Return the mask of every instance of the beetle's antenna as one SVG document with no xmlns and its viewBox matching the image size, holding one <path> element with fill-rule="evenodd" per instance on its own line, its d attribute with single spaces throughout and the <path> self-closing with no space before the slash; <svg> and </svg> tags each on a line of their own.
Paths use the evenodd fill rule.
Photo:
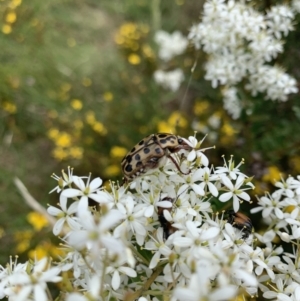
<svg viewBox="0 0 300 301">
<path fill-rule="evenodd" d="M 187 94 L 189 90 L 192 78 L 193 75 L 197 65 L 199 57 L 199 51 L 198 51 L 193 65 L 191 69 L 191 71 L 188 82 L 187 87 L 186 87 L 184 95 L 180 103 L 179 107 L 179 111 L 180 113 L 183 109 L 185 102 L 186 102 Z M 175 127 L 176 129 L 179 125 L 180 117 L 178 117 L 176 121 Z"/>
</svg>

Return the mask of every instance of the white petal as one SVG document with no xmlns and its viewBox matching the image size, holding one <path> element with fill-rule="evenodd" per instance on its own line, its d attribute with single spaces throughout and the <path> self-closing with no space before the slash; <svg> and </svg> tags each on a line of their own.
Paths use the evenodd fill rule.
<svg viewBox="0 0 300 301">
<path fill-rule="evenodd" d="M 220 229 L 216 227 L 212 227 L 204 231 L 203 232 L 202 234 L 201 232 L 200 239 L 204 241 L 207 240 L 215 238 L 219 233 L 220 231 Z"/>
<path fill-rule="evenodd" d="M 210 182 L 208 182 L 208 183 L 209 190 L 213 196 L 217 197 L 219 193 L 218 190 L 215 185 Z"/>
<path fill-rule="evenodd" d="M 233 193 L 231 192 L 227 192 L 223 194 L 219 197 L 219 200 L 222 202 L 226 202 L 231 199 L 231 198 L 233 195 Z"/>
<path fill-rule="evenodd" d="M 195 160 L 194 159 L 196 158 L 196 153 L 194 149 L 188 154 L 187 159 L 187 160 L 191 162 Z"/>
<path fill-rule="evenodd" d="M 198 237 L 199 235 L 199 231 L 198 231 L 196 226 L 194 222 L 192 221 L 187 221 L 186 224 L 188 230 L 189 230 L 193 237 Z"/>
<path fill-rule="evenodd" d="M 59 209 L 55 207 L 51 206 L 47 208 L 47 211 L 50 215 L 57 216 L 62 213 L 62 210 Z"/>
<path fill-rule="evenodd" d="M 102 229 L 106 229 L 106 230 L 111 228 L 115 225 L 119 223 L 121 220 L 125 218 L 125 217 L 119 210 L 113 209 L 112 209 L 103 217 L 101 221 L 101 225 L 100 228 Z"/>
<path fill-rule="evenodd" d="M 78 212 L 87 211 L 88 209 L 88 197 L 86 196 L 82 196 L 78 204 L 77 212 L 80 213 Z"/>
<path fill-rule="evenodd" d="M 56 221 L 55 225 L 53 227 L 53 234 L 56 236 L 60 234 L 62 230 L 63 226 L 65 222 L 65 218 L 60 218 L 60 219 Z"/>
<path fill-rule="evenodd" d="M 195 193 L 201 196 L 204 196 L 205 194 L 204 190 L 198 185 L 196 184 L 192 184 L 191 186 Z"/>
<path fill-rule="evenodd" d="M 236 181 L 235 186 L 237 188 L 238 188 L 243 185 L 245 178 L 243 175 L 239 175 Z"/>
<path fill-rule="evenodd" d="M 82 195 L 82 191 L 81 191 L 77 189 L 72 188 L 68 188 L 68 189 L 63 190 L 61 194 L 63 196 L 69 198 L 71 198 Z"/>
<path fill-rule="evenodd" d="M 80 202 L 76 201 L 72 203 L 67 210 L 67 214 L 70 215 L 76 213 L 78 208 L 78 203 Z"/>
<path fill-rule="evenodd" d="M 47 297 L 46 293 L 43 288 L 39 285 L 38 284 L 34 286 L 34 300 L 45 301 L 47 301 Z"/>
<path fill-rule="evenodd" d="M 187 247 L 191 246 L 193 242 L 191 238 L 187 237 L 178 237 L 176 238 L 175 238 L 173 243 L 174 243 L 175 246 L 182 247 Z"/>
<path fill-rule="evenodd" d="M 72 294 L 68 294 L 66 300 L 67 301 L 88 301 L 88 299 L 87 299 L 82 295 L 78 293 L 70 293 Z"/>
<path fill-rule="evenodd" d="M 228 177 L 223 175 L 221 178 L 222 181 L 225 186 L 231 190 L 235 189 L 234 188 L 234 187 L 231 181 Z"/>
<path fill-rule="evenodd" d="M 81 178 L 77 176 L 73 176 L 73 181 L 76 186 L 82 191 L 84 191 L 86 187 L 85 183 L 84 182 Z"/>
<path fill-rule="evenodd" d="M 238 197 L 246 201 L 250 201 L 250 197 L 247 193 L 243 191 L 244 192 L 242 192 L 236 195 L 238 196 Z"/>
<path fill-rule="evenodd" d="M 149 217 L 153 216 L 154 212 L 154 206 L 152 205 L 150 206 L 148 206 L 145 211 L 144 214 L 145 217 Z"/>
<path fill-rule="evenodd" d="M 118 271 L 114 271 L 114 273 L 112 279 L 112 283 L 111 283 L 114 290 L 117 290 L 119 288 L 120 284 L 120 276 Z"/>
<path fill-rule="evenodd" d="M 102 179 L 100 177 L 96 177 L 98 178 L 93 179 L 90 184 L 89 186 L 91 191 L 94 191 L 99 188 L 102 184 Z"/>
<path fill-rule="evenodd" d="M 238 292 L 238 288 L 236 286 L 232 285 L 226 285 L 228 286 L 222 287 L 213 292 L 209 294 L 209 299 L 212 301 L 230 300 L 234 298 Z"/>
<path fill-rule="evenodd" d="M 136 277 L 137 275 L 137 274 L 135 270 L 129 267 L 121 267 L 120 266 L 119 271 L 129 276 L 130 277 Z"/>
</svg>

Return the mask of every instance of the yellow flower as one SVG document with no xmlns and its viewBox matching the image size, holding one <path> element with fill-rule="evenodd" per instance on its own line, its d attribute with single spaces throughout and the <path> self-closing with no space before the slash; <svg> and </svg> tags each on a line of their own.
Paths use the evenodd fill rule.
<svg viewBox="0 0 300 301">
<path fill-rule="evenodd" d="M 4 24 L 2 27 L 2 32 L 5 34 L 10 34 L 12 32 L 12 28 L 11 25 L 7 24 Z"/>
<path fill-rule="evenodd" d="M 11 24 L 15 22 L 17 18 L 17 16 L 15 12 L 16 11 L 12 11 L 10 12 L 6 15 L 5 20 L 6 22 Z"/>
<path fill-rule="evenodd" d="M 82 100 L 77 99 L 73 99 L 71 102 L 71 105 L 73 109 L 78 111 L 82 109 L 83 105 L 81 101 Z"/>
<path fill-rule="evenodd" d="M 108 166 L 105 170 L 105 174 L 109 177 L 111 177 L 116 176 L 120 174 L 120 166 L 115 164 L 113 165 Z"/>
<path fill-rule="evenodd" d="M 141 60 L 140 56 L 134 53 L 133 53 L 129 55 L 128 58 L 128 62 L 133 65 L 137 65 L 140 64 Z"/>
<path fill-rule="evenodd" d="M 40 260 L 41 259 L 47 256 L 48 254 L 47 250 L 43 247 L 43 246 L 39 245 L 34 249 L 29 251 L 28 254 L 29 258 L 34 259 Z"/>
<path fill-rule="evenodd" d="M 23 231 L 16 231 L 14 234 L 14 239 L 16 240 L 17 244 L 16 249 L 16 253 L 22 253 L 28 249 L 30 245 L 30 242 L 34 234 L 35 234 L 34 231 L 30 230 L 27 230 Z"/>
<path fill-rule="evenodd" d="M 154 58 L 155 56 L 154 52 L 153 51 L 149 45 L 143 45 L 142 48 L 142 50 L 146 57 L 150 58 Z"/>
<path fill-rule="evenodd" d="M 234 136 L 237 132 L 229 123 L 225 123 L 222 127 L 221 131 L 226 135 L 230 137 Z"/>
<path fill-rule="evenodd" d="M 160 121 L 159 123 L 158 121 L 157 129 L 158 127 L 158 132 L 167 133 L 173 133 L 174 131 L 174 129 L 168 122 L 164 121 Z"/>
<path fill-rule="evenodd" d="M 12 0 L 12 2 L 15 7 L 19 6 L 22 2 L 22 0 Z"/>
<path fill-rule="evenodd" d="M 111 157 L 116 158 L 123 158 L 127 153 L 127 152 L 126 148 L 118 146 L 114 146 L 111 148 L 110 155 Z"/>
<path fill-rule="evenodd" d="M 83 155 L 83 148 L 79 147 L 72 147 L 69 149 L 69 153 L 70 157 L 74 158 L 75 159 L 82 159 Z"/>
<path fill-rule="evenodd" d="M 177 112 L 173 112 L 169 118 L 168 121 L 173 127 L 180 126 L 178 127 L 186 128 L 188 123 L 186 119 L 182 116 L 180 112 L 176 111 Z"/>
<path fill-rule="evenodd" d="M 3 105 L 3 110 L 11 114 L 12 114 L 16 113 L 17 109 L 16 105 L 10 102 L 4 102 Z"/>
<path fill-rule="evenodd" d="M 193 109 L 195 114 L 197 115 L 201 115 L 201 114 L 205 113 L 205 112 L 209 107 L 209 102 L 207 101 L 196 101 L 194 105 L 194 109 Z"/>
<path fill-rule="evenodd" d="M 59 130 L 55 128 L 50 128 L 52 129 L 49 129 L 48 133 L 48 137 L 53 140 L 57 139 L 59 135 Z"/>
<path fill-rule="evenodd" d="M 112 93 L 108 91 L 104 93 L 103 96 L 104 100 L 108 102 L 112 101 L 114 97 Z"/>
<path fill-rule="evenodd" d="M 71 146 L 71 137 L 68 133 L 64 132 L 61 132 L 57 139 L 55 141 L 56 145 L 62 147 L 67 147 Z"/>
<path fill-rule="evenodd" d="M 56 147 L 52 152 L 53 157 L 58 160 L 60 161 L 65 159 L 69 156 L 68 155 L 67 151 L 60 147 Z"/>
<path fill-rule="evenodd" d="M 36 231 L 40 231 L 43 228 L 48 226 L 49 225 L 48 221 L 45 217 L 45 216 L 39 213 L 35 212 L 31 212 L 27 215 L 27 219 L 28 221 L 33 227 Z"/>
<path fill-rule="evenodd" d="M 281 174 L 279 170 L 276 166 L 270 166 L 267 168 L 267 172 L 262 178 L 262 180 L 265 182 L 275 183 L 276 181 L 280 180 L 280 176 Z"/>
<path fill-rule="evenodd" d="M 60 87 L 61 90 L 65 92 L 66 92 L 70 91 L 72 87 L 71 84 L 67 83 L 63 83 Z"/>
<path fill-rule="evenodd" d="M 293 157 L 290 159 L 290 163 L 294 170 L 298 173 L 300 172 L 300 156 L 296 156 L 298 157 Z"/>
<path fill-rule="evenodd" d="M 87 122 L 89 125 L 93 125 L 96 121 L 95 115 L 93 111 L 89 111 L 87 112 L 85 117 Z"/>
<path fill-rule="evenodd" d="M 101 134 L 105 135 L 107 132 L 107 130 L 102 123 L 97 121 L 97 123 L 96 121 L 93 125 L 93 130 L 98 133 Z"/>
</svg>

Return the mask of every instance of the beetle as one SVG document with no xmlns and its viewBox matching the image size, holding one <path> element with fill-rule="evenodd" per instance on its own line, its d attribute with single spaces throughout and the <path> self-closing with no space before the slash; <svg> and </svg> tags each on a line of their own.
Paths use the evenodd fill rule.
<svg viewBox="0 0 300 301">
<path fill-rule="evenodd" d="M 250 218 L 244 214 L 240 212 L 236 212 L 233 210 L 229 210 L 227 211 L 228 217 L 228 223 L 232 224 L 235 227 L 243 232 L 243 236 L 241 236 L 245 239 L 252 233 L 252 229 L 253 227 L 252 222 Z"/>
<path fill-rule="evenodd" d="M 158 210 L 158 219 L 163 229 L 164 238 L 165 240 L 168 239 L 169 236 L 178 230 L 177 228 L 173 227 L 171 223 L 166 219 L 163 212 L 166 210 L 170 212 L 171 212 L 172 208 L 159 207 Z M 170 201 L 172 204 L 174 201 L 174 199 L 170 197 L 166 197 L 161 200 L 163 201 Z"/>
<path fill-rule="evenodd" d="M 126 156 L 122 159 L 121 164 L 123 173 L 126 181 L 133 179 L 138 176 L 152 169 L 155 169 L 162 166 L 167 158 L 171 160 L 179 171 L 183 174 L 189 174 L 189 172 L 186 173 L 181 170 L 178 164 L 171 154 L 178 152 L 183 149 L 186 150 L 190 150 L 193 148 L 186 143 L 184 139 L 179 136 L 173 134 L 167 133 L 158 133 L 156 134 L 152 134 L 148 136 L 143 139 L 131 149 Z"/>
</svg>

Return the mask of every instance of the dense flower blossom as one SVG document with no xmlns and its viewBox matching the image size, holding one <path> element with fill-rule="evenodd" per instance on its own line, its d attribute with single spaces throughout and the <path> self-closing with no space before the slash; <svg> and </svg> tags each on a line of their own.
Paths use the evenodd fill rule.
<svg viewBox="0 0 300 301">
<path fill-rule="evenodd" d="M 183 175 L 168 158 L 162 168 L 152 170 L 122 186 L 110 182 L 110 190 L 101 189 L 102 180 L 98 178 L 84 182 L 82 177 L 72 176 L 72 183 L 52 191 L 59 194 L 59 208 L 50 205 L 47 211 L 57 219 L 53 231 L 55 235 L 62 235 L 61 256 L 59 261 L 55 264 L 49 260 L 44 259 L 33 264 L 29 262 L 22 264 L 12 261 L 5 267 L 0 266 L 0 298 L 8 296 L 10 301 L 29 300 L 40 301 L 47 300 L 47 283 L 52 282 L 68 281 L 68 291 L 63 293 L 66 301 L 111 300 L 123 300 L 125 296 L 131 300 L 158 300 L 165 297 L 175 300 L 220 300 L 236 298 L 243 292 L 250 295 L 263 294 L 264 298 L 283 300 L 298 300 L 300 281 L 300 272 L 298 266 L 298 247 L 290 253 L 273 243 L 276 237 L 286 242 L 299 243 L 300 235 L 300 178 L 289 177 L 275 183 L 275 191 L 258 198 L 258 204 L 251 211 L 255 213 L 262 213 L 264 221 L 269 227 L 265 233 L 251 233 L 251 223 L 243 226 L 243 219 L 226 220 L 227 211 L 215 212 L 214 207 L 226 203 L 237 212 L 241 201 L 250 201 L 249 190 L 254 189 L 250 178 L 241 171 L 242 161 L 236 166 L 232 157 L 221 166 L 213 166 L 209 164 L 209 149 L 201 149 L 202 140 L 198 141 L 195 135 L 184 140 L 191 146 L 191 150 L 183 150 L 178 154 L 172 154 L 182 170 L 190 170 Z M 97 201 L 97 206 L 91 207 L 85 201 L 90 197 Z M 85 203 L 79 211 L 78 207 L 80 202 Z"/>
<path fill-rule="evenodd" d="M 289 94 L 298 92 L 297 82 L 279 66 L 273 66 L 270 62 L 283 52 L 283 40 L 293 28 L 293 24 L 296 12 L 300 12 L 300 5 L 298 0 L 293 0 L 291 6 L 280 4 L 271 6 L 266 12 L 260 12 L 248 1 L 241 1 L 233 0 L 227 1 L 209 0 L 204 2 L 201 22 L 191 27 L 188 37 L 196 49 L 201 49 L 209 55 L 204 67 L 206 72 L 204 78 L 211 82 L 213 89 L 223 85 L 223 97 L 224 109 L 235 119 L 239 118 L 244 106 L 237 96 L 241 85 L 255 97 L 258 93 L 263 93 L 266 99 L 286 101 Z M 170 35 L 164 31 L 158 31 L 154 37 L 160 47 L 158 53 L 159 57 L 165 61 L 169 60 L 183 52 L 187 45 L 187 41 L 178 31 Z M 176 77 L 174 71 L 166 72 L 158 70 L 153 74 L 156 82 L 175 92 L 183 78 L 178 69 Z M 171 84 L 171 74 L 175 76 Z M 248 114 L 252 112 L 248 110 Z"/>
</svg>

